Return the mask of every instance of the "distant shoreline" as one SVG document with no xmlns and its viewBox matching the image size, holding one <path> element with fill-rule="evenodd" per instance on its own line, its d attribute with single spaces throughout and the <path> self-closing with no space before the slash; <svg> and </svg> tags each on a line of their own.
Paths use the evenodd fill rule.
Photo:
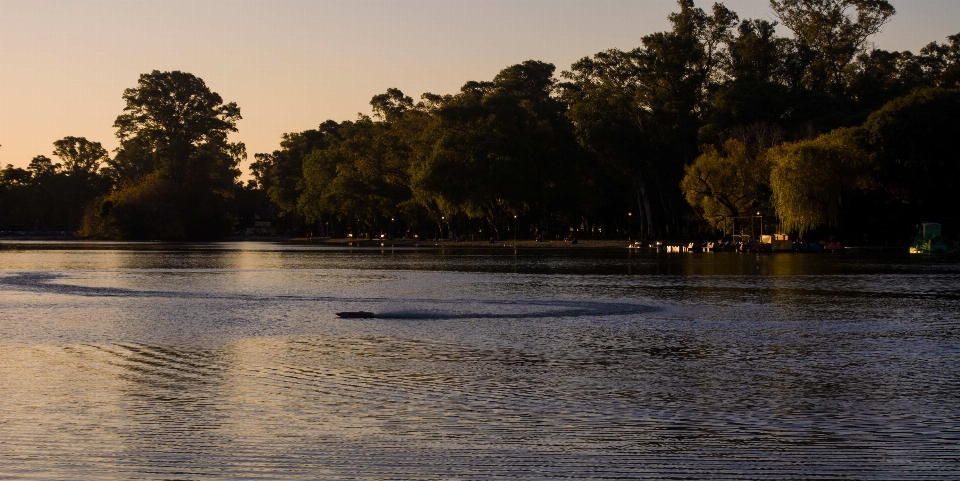
<svg viewBox="0 0 960 481">
<path fill-rule="evenodd" d="M 591 239 L 579 240 L 575 243 L 559 240 L 546 240 L 542 242 L 527 239 L 503 240 L 492 243 L 488 241 L 422 240 L 406 239 L 391 239 L 314 238 L 300 237 L 283 237 L 279 236 L 261 237 L 232 236 L 210 241 L 115 240 L 79 238 L 67 235 L 32 236 L 28 235 L 0 236 L 0 241 L 28 241 L 32 242 L 39 241 L 79 243 L 94 242 L 135 243 L 213 243 L 224 242 L 228 243 L 251 242 L 342 247 L 377 247 L 466 248 L 537 248 L 570 249 L 598 248 L 605 249 L 626 249 L 633 241 L 623 240 L 597 240 Z"/>
<path fill-rule="evenodd" d="M 620 239 L 578 239 L 576 243 L 560 240 L 545 240 L 540 242 L 530 239 L 507 239 L 494 242 L 473 240 L 474 241 L 393 239 L 317 238 L 276 236 L 232 236 L 210 241 L 189 240 L 185 241 L 88 239 L 69 236 L 0 236 L 0 242 L 6 243 L 27 242 L 51 242 L 84 244 L 89 243 L 136 244 L 171 244 L 262 243 L 343 248 L 410 248 L 433 249 L 480 249 L 503 250 L 507 249 L 568 250 L 630 250 L 639 253 L 655 253 L 659 250 L 648 248 L 628 249 L 634 241 Z M 897 246 L 846 246 L 833 254 L 907 254 L 906 246 Z M 662 246 L 685 246 L 691 243 L 700 243 L 704 241 L 678 240 L 664 240 Z M 777 253 L 792 253 L 791 250 Z M 662 249 L 658 252 L 666 253 Z"/>
<path fill-rule="evenodd" d="M 389 240 L 385 239 L 313 238 L 298 237 L 289 239 L 290 243 L 313 245 L 324 245 L 342 247 L 419 247 L 484 248 L 525 248 L 570 249 L 598 248 L 605 249 L 626 249 L 633 241 L 623 240 L 597 240 L 591 239 L 579 240 L 575 243 L 559 240 L 547 240 L 540 242 L 529 239 L 512 239 L 500 240 L 492 243 L 488 240 L 483 241 L 425 240 L 399 239 Z M 231 238 L 237 240 L 247 240 L 244 238 Z"/>
</svg>

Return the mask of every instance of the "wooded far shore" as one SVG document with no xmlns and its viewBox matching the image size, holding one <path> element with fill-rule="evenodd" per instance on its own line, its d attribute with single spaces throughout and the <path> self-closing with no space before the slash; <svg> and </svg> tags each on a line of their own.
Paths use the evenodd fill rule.
<svg viewBox="0 0 960 481">
<path fill-rule="evenodd" d="M 113 123 L 121 146 L 112 153 L 85 137 L 67 136 L 53 142 L 52 158 L 37 154 L 25 169 L 9 165 L 0 170 L 0 232 L 61 232 L 87 239 L 155 240 L 214 240 L 240 234 L 349 239 L 470 239 L 508 243 L 513 239 L 633 241 L 757 240 L 760 233 L 789 235 L 791 240 L 874 246 L 908 244 L 922 221 L 941 223 L 944 237 L 958 239 L 960 164 L 960 34 L 933 40 L 918 52 L 877 50 L 869 40 L 896 16 L 888 0 L 770 0 L 772 19 L 743 19 L 719 2 L 704 10 L 690 0 L 679 0 L 668 30 L 645 35 L 633 50 L 610 49 L 582 59 L 559 72 L 553 64 L 532 60 L 504 68 L 490 80 L 470 80 L 454 94 L 423 93 L 417 101 L 394 87 L 371 98 L 371 114 L 345 121 L 325 120 L 314 129 L 284 134 L 276 151 L 253 154 L 251 181 L 241 182 L 241 167 L 249 159 L 244 144 L 229 140 L 241 118 L 239 105 L 225 101 L 200 78 L 183 71 L 151 71 L 121 94 L 126 106 Z"/>
</svg>

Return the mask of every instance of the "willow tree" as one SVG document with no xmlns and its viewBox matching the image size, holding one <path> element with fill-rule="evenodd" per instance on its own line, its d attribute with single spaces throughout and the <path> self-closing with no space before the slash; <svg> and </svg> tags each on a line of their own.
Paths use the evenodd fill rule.
<svg viewBox="0 0 960 481">
<path fill-rule="evenodd" d="M 814 139 L 785 144 L 770 151 L 771 170 L 770 181 L 772 193 L 771 201 L 781 222 L 781 228 L 787 231 L 794 231 L 801 234 L 822 227 L 838 227 L 842 224 L 845 201 L 856 190 L 866 188 L 869 182 L 868 170 L 872 163 L 872 157 L 856 147 L 853 129 L 839 129 Z"/>
</svg>

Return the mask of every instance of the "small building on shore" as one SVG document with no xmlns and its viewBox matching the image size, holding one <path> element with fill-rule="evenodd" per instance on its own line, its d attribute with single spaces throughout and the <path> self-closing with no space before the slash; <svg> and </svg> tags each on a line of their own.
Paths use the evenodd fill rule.
<svg viewBox="0 0 960 481">
<path fill-rule="evenodd" d="M 792 244 L 789 240 L 787 234 L 773 234 L 769 235 L 761 235 L 761 243 L 771 245 L 771 251 L 793 251 Z"/>
<path fill-rule="evenodd" d="M 276 233 L 276 229 L 271 222 L 267 221 L 256 221 L 252 227 L 247 227 L 244 232 L 244 235 L 249 236 L 274 236 Z"/>
</svg>

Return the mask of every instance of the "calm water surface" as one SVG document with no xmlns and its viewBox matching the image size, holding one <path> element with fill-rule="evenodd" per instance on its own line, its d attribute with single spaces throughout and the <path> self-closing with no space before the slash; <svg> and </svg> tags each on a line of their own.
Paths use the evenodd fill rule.
<svg viewBox="0 0 960 481">
<path fill-rule="evenodd" d="M 336 249 L 256 243 L 177 245 L 0 242 L 0 479 L 602 479 L 960 479 L 960 264 L 954 259 L 809 255 L 754 256 L 737 254 L 632 255 L 625 250 L 601 252 Z M 376 311 L 376 319 L 339 320 L 333 313 L 344 310 Z"/>
</svg>

